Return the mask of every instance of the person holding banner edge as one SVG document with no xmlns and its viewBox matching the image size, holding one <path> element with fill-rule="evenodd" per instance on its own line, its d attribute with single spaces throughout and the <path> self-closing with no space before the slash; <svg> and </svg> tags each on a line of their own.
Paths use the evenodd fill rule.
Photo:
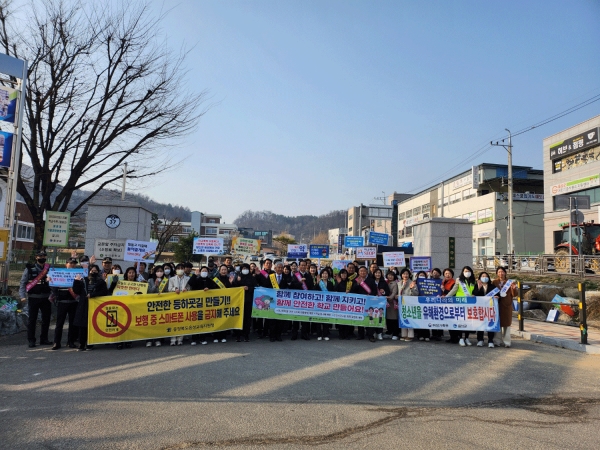
<svg viewBox="0 0 600 450">
<path fill-rule="evenodd" d="M 464 266 L 451 291 L 446 295 L 449 297 L 465 297 L 474 296 L 473 293 L 477 285 L 473 270 L 470 266 Z M 472 331 L 467 330 L 463 331 L 458 331 L 459 345 L 464 347 L 472 345 L 469 339 L 468 339 L 471 332 Z M 464 332 L 464 338 L 462 337 Z"/>
<path fill-rule="evenodd" d="M 232 273 L 229 269 L 231 268 L 225 264 L 222 264 L 219 268 L 218 275 L 211 280 L 216 284 L 216 289 L 226 289 L 234 287 L 235 272 Z M 220 342 L 225 344 L 227 341 L 226 337 L 227 335 L 227 331 L 221 331 L 213 333 L 213 342 L 216 343 Z"/>
<path fill-rule="evenodd" d="M 89 350 L 93 347 L 87 345 L 88 324 L 88 313 L 89 299 L 109 295 L 109 292 L 104 277 L 100 275 L 100 270 L 99 266 L 92 263 L 89 267 L 88 277 L 83 277 L 77 275 L 73 283 L 73 290 L 78 298 L 77 309 L 74 324 L 78 327 L 79 335 L 79 351 L 84 351 Z"/>
<path fill-rule="evenodd" d="M 398 315 L 398 279 L 396 273 L 390 270 L 386 275 L 388 285 L 390 291 L 387 297 L 386 320 L 387 334 L 391 335 L 392 340 L 399 340 Z"/>
<path fill-rule="evenodd" d="M 327 268 L 323 268 L 320 273 L 320 281 L 318 282 L 318 286 L 319 290 L 327 292 L 335 292 L 335 288 L 332 281 L 329 278 L 329 272 Z M 329 341 L 330 329 L 331 325 L 328 323 L 318 323 L 317 326 L 317 340 L 320 341 L 322 340 Z"/>
<path fill-rule="evenodd" d="M 336 292 L 346 293 L 350 293 L 354 285 L 354 281 L 350 280 L 348 277 L 348 270 L 344 269 L 341 269 L 338 274 L 338 281 L 335 287 Z M 350 339 L 353 333 L 354 327 L 351 325 L 338 325 L 339 335 L 339 339 L 342 340 Z"/>
<path fill-rule="evenodd" d="M 234 331 L 237 342 L 241 342 L 242 336 L 245 342 L 249 342 L 249 337 L 252 320 L 252 309 L 254 293 L 254 290 L 257 285 L 256 279 L 250 270 L 250 266 L 246 263 L 242 263 L 240 267 L 241 270 L 236 281 L 236 286 L 244 287 L 244 310 L 243 329 Z"/>
<path fill-rule="evenodd" d="M 377 288 L 376 292 L 378 296 L 384 296 L 387 298 L 390 294 L 390 289 L 388 284 L 386 280 L 384 279 L 382 270 L 377 267 L 373 270 L 372 274 L 374 282 Z M 383 340 L 382 332 L 382 328 L 374 328 L 373 333 L 378 340 Z"/>
<path fill-rule="evenodd" d="M 399 298 L 403 296 L 418 296 L 418 288 L 415 281 L 411 281 L 411 271 L 407 268 L 401 269 L 400 276 L 401 279 L 398 283 L 398 292 Z M 414 329 L 401 328 L 401 340 L 408 342 L 412 341 L 414 338 Z"/>
<path fill-rule="evenodd" d="M 500 290 L 499 308 L 501 332 L 501 338 L 503 343 L 506 348 L 510 348 L 511 344 L 511 337 L 510 330 L 512 323 L 513 300 L 518 294 L 517 284 L 507 278 L 507 271 L 502 267 L 498 267 L 496 270 L 496 278 L 493 282 L 493 285 Z"/>
<path fill-rule="evenodd" d="M 351 292 L 356 294 L 369 295 L 376 296 L 378 291 L 373 278 L 369 277 L 367 267 L 361 266 L 358 271 L 358 275 L 356 279 Z M 363 340 L 365 337 L 365 327 L 358 327 L 358 335 L 357 340 Z M 369 339 L 372 343 L 376 341 L 375 337 L 373 336 L 375 328 L 369 326 L 367 330 L 369 334 Z"/>
<path fill-rule="evenodd" d="M 497 299 L 498 298 L 495 294 L 499 293 L 499 291 L 490 281 L 490 277 L 488 273 L 484 271 L 479 274 L 477 282 L 477 286 L 474 291 L 472 295 L 479 296 L 489 296 Z M 482 347 L 484 343 L 484 331 L 477 331 L 477 346 Z M 494 332 L 488 332 L 488 348 L 494 348 L 494 344 L 493 342 L 495 334 Z"/>
<path fill-rule="evenodd" d="M 49 345 L 53 344 L 48 340 L 48 335 L 51 317 L 51 304 L 49 300 L 51 292 L 47 277 L 50 265 L 46 263 L 46 252 L 42 250 L 36 253 L 36 262 L 34 265 L 28 264 L 25 269 L 21 278 L 19 292 L 22 304 L 28 303 L 28 319 L 27 336 L 30 349 L 36 346 L 36 339 L 35 334 L 38 316 L 38 312 L 41 311 L 42 317 L 42 321 L 40 337 L 40 345 Z"/>
<path fill-rule="evenodd" d="M 307 265 L 306 260 L 300 260 L 297 272 L 292 272 L 292 276 L 296 278 L 300 284 L 302 290 L 316 290 L 316 277 L 313 277 L 307 270 Z M 299 330 L 302 340 L 310 340 L 310 323 L 308 322 L 293 321 L 292 326 L 292 335 L 291 340 L 297 340 L 298 334 Z"/>
<path fill-rule="evenodd" d="M 169 279 L 168 286 L 168 291 L 177 293 L 189 291 L 190 287 L 188 283 L 189 277 L 185 276 L 184 265 L 180 263 L 175 268 L 176 275 Z M 183 345 L 183 336 L 180 335 L 171 337 L 170 342 L 171 346 L 179 345 Z"/>
<path fill-rule="evenodd" d="M 61 287 L 51 287 L 52 295 L 54 297 L 57 310 L 57 315 L 52 350 L 57 350 L 61 348 L 61 343 L 64 324 L 67 316 L 69 317 L 69 323 L 67 339 L 67 344 L 69 348 L 76 348 L 75 342 L 77 338 L 78 331 L 74 323 L 75 316 L 77 308 L 77 296 L 71 287 L 67 288 Z M 77 264 L 77 258 L 69 258 L 66 263 L 66 269 L 74 269 Z"/>
</svg>

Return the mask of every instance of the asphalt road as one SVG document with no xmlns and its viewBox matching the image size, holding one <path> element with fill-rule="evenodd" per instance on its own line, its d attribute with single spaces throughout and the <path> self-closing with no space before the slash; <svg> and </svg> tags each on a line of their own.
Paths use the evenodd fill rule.
<svg viewBox="0 0 600 450">
<path fill-rule="evenodd" d="M 114 347 L 98 347 L 86 353 L 68 349 L 50 352 L 49 347 L 27 348 L 25 334 L 0 338 L 0 449 L 181 449 L 202 447 L 292 449 L 319 446 L 323 448 L 417 449 L 458 448 L 598 449 L 600 407 L 600 358 L 515 339 L 512 349 L 465 347 L 440 343 L 385 341 L 373 344 L 367 341 L 288 341 L 276 343 L 256 339 L 249 343 L 232 342 L 197 346 L 146 348 L 141 344 L 118 352 Z"/>
</svg>

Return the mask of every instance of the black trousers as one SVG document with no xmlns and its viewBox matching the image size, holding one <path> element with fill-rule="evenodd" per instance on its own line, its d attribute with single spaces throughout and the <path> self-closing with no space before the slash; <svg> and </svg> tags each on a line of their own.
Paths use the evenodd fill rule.
<svg viewBox="0 0 600 450">
<path fill-rule="evenodd" d="M 40 337 L 40 342 L 48 341 L 48 334 L 51 316 L 51 304 L 47 297 L 45 298 L 35 298 L 29 297 L 28 300 L 29 309 L 28 328 L 27 336 L 29 341 L 36 342 L 36 327 L 38 314 L 41 310 L 42 317 L 42 321 Z"/>
<path fill-rule="evenodd" d="M 483 341 L 484 339 L 484 332 L 482 331 L 477 331 L 477 341 Z M 495 332 L 488 332 L 488 341 L 490 344 L 493 340 L 495 335 Z"/>
<path fill-rule="evenodd" d="M 398 319 L 386 319 L 387 331 L 388 334 L 398 337 L 399 336 Z"/>
<path fill-rule="evenodd" d="M 57 318 L 54 336 L 54 344 L 61 344 L 63 328 L 67 315 L 69 319 L 69 324 L 67 340 L 68 343 L 74 343 L 78 336 L 77 328 L 73 324 L 77 307 L 77 302 L 57 302 Z"/>
<path fill-rule="evenodd" d="M 329 337 L 330 333 L 331 324 L 327 324 L 323 323 L 324 324 L 316 324 L 317 326 L 317 333 L 318 337 Z"/>
<path fill-rule="evenodd" d="M 243 329 L 241 330 L 234 330 L 234 336 L 239 337 L 243 336 L 245 338 L 249 338 L 250 331 L 252 324 L 252 320 L 253 320 L 251 316 L 252 312 L 252 304 L 247 302 L 244 306 Z"/>
<path fill-rule="evenodd" d="M 294 321 L 292 324 L 292 336 L 296 336 L 297 337 L 299 331 L 301 332 L 301 336 L 305 337 L 310 335 L 310 328 L 311 324 L 310 322 L 306 322 Z"/>
<path fill-rule="evenodd" d="M 79 337 L 79 348 L 86 348 L 87 344 L 87 337 L 88 327 L 78 327 Z"/>
<path fill-rule="evenodd" d="M 357 327 L 358 333 L 358 337 L 364 339 L 365 335 L 365 327 Z"/>
<path fill-rule="evenodd" d="M 266 328 L 268 325 L 269 333 L 269 337 L 272 339 L 279 339 L 281 338 L 282 330 L 284 326 L 285 321 L 274 319 L 266 319 L 265 324 Z"/>
</svg>

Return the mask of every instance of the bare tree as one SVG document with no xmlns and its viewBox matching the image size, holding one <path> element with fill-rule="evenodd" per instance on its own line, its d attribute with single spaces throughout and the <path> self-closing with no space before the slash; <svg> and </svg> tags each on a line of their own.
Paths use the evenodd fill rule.
<svg viewBox="0 0 600 450">
<path fill-rule="evenodd" d="M 152 214 L 152 238 L 157 240 L 157 247 L 155 257 L 155 261 L 158 262 L 163 252 L 167 251 L 172 237 L 182 233 L 182 227 L 179 218 L 177 218 L 170 220 L 165 217 L 160 219 L 157 214 Z"/>
<path fill-rule="evenodd" d="M 33 167 L 29 176 L 19 175 L 18 188 L 34 218 L 36 244 L 41 246 L 43 235 L 43 214 L 45 210 L 78 212 L 93 197 L 122 177 L 122 164 L 128 162 L 127 178 L 137 180 L 161 173 L 175 165 L 172 149 L 185 136 L 194 130 L 206 109 L 201 109 L 207 93 L 188 90 L 186 86 L 185 51 L 173 52 L 161 41 L 161 21 L 165 16 L 152 17 L 148 5 L 125 2 L 94 2 L 89 4 L 72 0 L 45 0 L 30 4 L 27 20 L 18 20 L 11 14 L 9 1 L 0 3 L 0 43 L 6 53 L 29 61 L 28 91 L 24 121 L 22 162 Z M 91 192 L 76 204 L 70 204 L 74 191 L 85 190 Z"/>
</svg>

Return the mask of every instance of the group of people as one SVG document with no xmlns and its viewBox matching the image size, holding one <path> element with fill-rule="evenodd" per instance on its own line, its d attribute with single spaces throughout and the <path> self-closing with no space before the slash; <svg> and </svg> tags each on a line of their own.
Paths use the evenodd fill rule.
<svg viewBox="0 0 600 450">
<path fill-rule="evenodd" d="M 36 325 L 39 310 L 42 316 L 40 345 L 53 345 L 53 351 L 61 348 L 63 329 L 68 315 L 69 325 L 67 339 L 67 346 L 84 351 L 91 348 L 87 345 L 88 303 L 89 298 L 111 295 L 121 275 L 128 281 L 148 282 L 148 293 L 202 291 L 240 287 L 244 288 L 244 313 L 242 330 L 233 330 L 233 335 L 237 342 L 248 342 L 252 329 L 261 338 L 267 338 L 272 342 L 282 341 L 283 333 L 291 334 L 291 340 L 310 340 L 315 333 L 318 340 L 329 341 L 331 334 L 331 324 L 252 318 L 254 288 L 259 287 L 281 289 L 310 290 L 360 294 L 386 297 L 386 333 L 393 340 L 441 341 L 444 335 L 443 330 L 399 328 L 399 299 L 403 296 L 420 296 L 418 278 L 441 279 L 442 297 L 486 296 L 491 293 L 498 298 L 501 332 L 499 337 L 492 332 L 488 332 L 488 346 L 503 345 L 510 348 L 510 329 L 512 321 L 512 300 L 517 294 L 517 287 L 508 281 L 506 271 L 500 267 L 496 270 L 494 281 L 485 270 L 476 277 L 471 267 L 465 265 L 456 279 L 452 269 L 432 269 L 430 273 L 418 272 L 415 277 L 407 268 L 400 269 L 391 268 L 385 274 L 375 262 L 368 267 L 355 261 L 349 263 L 335 275 L 330 266 L 320 268 L 308 258 L 286 264 L 281 260 L 263 259 L 260 267 L 255 263 L 234 263 L 230 256 L 219 266 L 210 258 L 208 264 L 197 269 L 189 262 L 176 264 L 168 263 L 147 266 L 143 263 L 129 267 L 125 271 L 109 257 L 104 258 L 98 267 L 95 257 L 69 258 L 66 263 L 66 268 L 87 267 L 87 276 L 78 275 L 70 288 L 50 287 L 45 251 L 36 253 L 36 263 L 27 265 L 20 282 L 20 296 L 23 303 L 28 302 L 29 316 L 27 339 L 30 347 L 36 347 Z M 379 327 L 356 327 L 348 325 L 335 325 L 340 340 L 368 338 L 372 342 L 383 339 L 383 329 Z M 191 345 L 206 344 L 211 340 L 215 343 L 227 341 L 228 331 L 214 332 L 190 336 Z M 471 346 L 470 331 L 449 330 L 449 343 Z M 48 340 L 52 303 L 57 307 L 57 319 L 53 343 Z M 178 335 L 167 340 L 170 345 L 183 345 L 184 336 Z M 159 346 L 165 343 L 163 339 L 146 340 L 145 346 Z M 484 346 L 484 332 L 477 331 L 477 346 Z M 118 349 L 131 347 L 130 341 L 117 344 Z"/>
</svg>

